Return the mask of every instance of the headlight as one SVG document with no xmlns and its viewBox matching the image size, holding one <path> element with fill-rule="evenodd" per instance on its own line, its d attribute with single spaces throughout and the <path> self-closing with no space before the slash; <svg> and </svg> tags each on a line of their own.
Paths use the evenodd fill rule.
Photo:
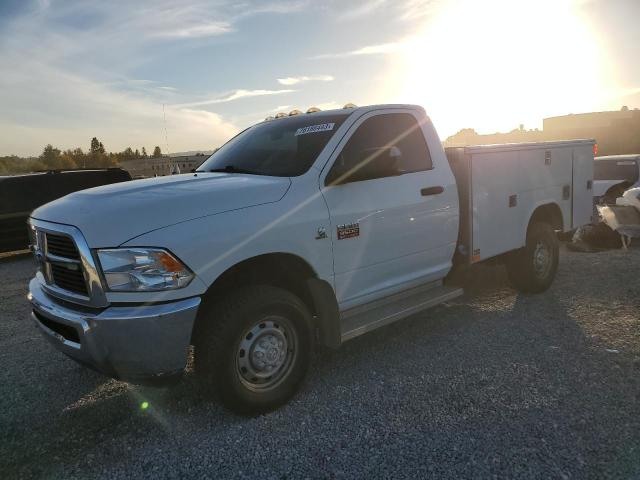
<svg viewBox="0 0 640 480">
<path fill-rule="evenodd" d="M 187 286 L 194 276 L 188 268 L 172 255 L 163 249 L 145 248 L 128 248 L 124 249 L 110 249 L 98 250 L 97 253 L 108 288 L 113 291 L 157 291 L 177 289 Z"/>
</svg>

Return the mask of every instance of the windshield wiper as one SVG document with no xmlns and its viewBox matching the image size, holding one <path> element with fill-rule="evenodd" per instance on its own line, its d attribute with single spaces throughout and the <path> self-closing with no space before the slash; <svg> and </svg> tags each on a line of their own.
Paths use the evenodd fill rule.
<svg viewBox="0 0 640 480">
<path fill-rule="evenodd" d="M 237 167 L 230 165 L 224 166 L 226 167 L 208 170 L 209 172 L 226 173 L 250 174 L 257 175 L 262 175 L 261 173 L 250 170 Z"/>
</svg>

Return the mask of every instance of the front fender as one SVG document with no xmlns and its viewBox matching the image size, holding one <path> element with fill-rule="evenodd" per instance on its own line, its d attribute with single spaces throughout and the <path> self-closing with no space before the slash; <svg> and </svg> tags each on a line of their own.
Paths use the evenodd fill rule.
<svg viewBox="0 0 640 480">
<path fill-rule="evenodd" d="M 321 279 L 333 284 L 333 266 L 330 238 L 316 239 L 319 227 L 329 228 L 329 219 L 326 207 L 319 196 L 305 202 L 294 198 L 287 202 L 283 200 L 277 203 L 257 206 L 192 220 L 150 232 L 127 242 L 122 246 L 155 246 L 167 248 L 182 260 L 197 275 L 199 294 L 203 294 L 223 272 L 244 260 L 269 253 L 288 253 L 302 258 L 311 266 Z M 162 292 L 166 299 L 179 295 L 178 291 Z M 125 298 L 130 294 L 118 294 L 119 301 L 140 301 Z M 136 298 L 140 298 L 140 294 L 136 293 Z"/>
</svg>

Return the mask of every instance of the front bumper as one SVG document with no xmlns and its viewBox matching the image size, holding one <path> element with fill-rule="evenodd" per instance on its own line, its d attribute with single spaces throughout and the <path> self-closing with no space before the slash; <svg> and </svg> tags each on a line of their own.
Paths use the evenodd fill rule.
<svg viewBox="0 0 640 480">
<path fill-rule="evenodd" d="M 56 348 L 77 361 L 114 378 L 143 383 L 175 376 L 183 371 L 186 364 L 191 335 L 200 301 L 199 296 L 168 303 L 128 306 L 112 306 L 98 311 L 55 301 L 43 291 L 39 281 L 35 278 L 30 281 L 28 298 L 33 308 L 32 317 L 43 334 Z"/>
</svg>

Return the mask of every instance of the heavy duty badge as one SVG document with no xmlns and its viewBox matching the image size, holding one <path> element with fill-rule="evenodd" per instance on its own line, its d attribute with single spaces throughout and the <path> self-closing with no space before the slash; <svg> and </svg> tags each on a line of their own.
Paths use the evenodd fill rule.
<svg viewBox="0 0 640 480">
<path fill-rule="evenodd" d="M 358 237 L 360 234 L 359 223 L 353 223 L 349 224 L 337 225 L 337 236 L 338 240 L 340 240 L 354 237 Z"/>
</svg>

